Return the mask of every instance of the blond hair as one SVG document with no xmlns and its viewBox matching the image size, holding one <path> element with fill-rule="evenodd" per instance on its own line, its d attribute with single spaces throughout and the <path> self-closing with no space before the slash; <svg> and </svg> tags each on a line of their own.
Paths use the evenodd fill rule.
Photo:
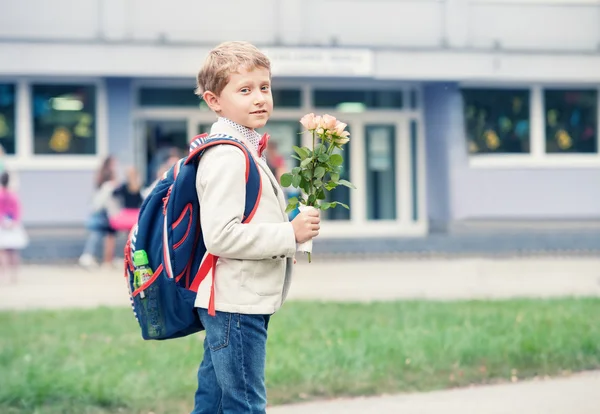
<svg viewBox="0 0 600 414">
<path fill-rule="evenodd" d="M 219 96 L 227 84 L 231 74 L 236 72 L 241 68 L 248 70 L 259 68 L 263 68 L 271 71 L 270 61 L 268 57 L 264 54 L 256 47 L 248 42 L 238 41 L 229 41 L 221 44 L 210 51 L 204 63 L 197 76 L 197 86 L 195 90 L 195 95 L 202 96 L 204 92 L 210 91 Z"/>
</svg>

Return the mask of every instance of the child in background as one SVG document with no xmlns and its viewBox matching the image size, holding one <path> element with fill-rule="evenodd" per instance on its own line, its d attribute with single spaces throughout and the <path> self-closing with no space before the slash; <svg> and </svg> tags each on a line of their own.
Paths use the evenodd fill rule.
<svg viewBox="0 0 600 414">
<path fill-rule="evenodd" d="M 4 277 L 8 275 L 11 282 L 16 283 L 18 274 L 18 269 L 20 261 L 20 256 L 19 251 L 27 246 L 29 241 L 21 221 L 21 210 L 20 201 L 16 193 L 8 189 L 10 179 L 9 174 L 5 171 L 0 176 L 0 270 Z"/>
</svg>

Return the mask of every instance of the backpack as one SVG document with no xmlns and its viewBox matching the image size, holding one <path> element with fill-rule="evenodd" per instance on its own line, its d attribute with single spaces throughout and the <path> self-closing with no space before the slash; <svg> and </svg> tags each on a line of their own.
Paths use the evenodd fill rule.
<svg viewBox="0 0 600 414">
<path fill-rule="evenodd" d="M 154 187 L 141 206 L 137 223 L 130 232 L 125 245 L 125 277 L 134 314 L 141 328 L 143 339 L 162 340 L 186 336 L 204 329 L 195 309 L 195 301 L 198 287 L 212 269 L 212 286 L 208 310 L 210 315 L 215 315 L 214 302 L 214 282 L 217 257 L 207 252 L 203 239 L 200 217 L 200 208 L 196 188 L 196 174 L 199 161 L 206 149 L 216 145 L 233 145 L 241 149 L 246 157 L 246 199 L 242 223 L 251 221 L 259 202 L 262 190 L 259 168 L 247 147 L 239 141 L 227 135 L 221 134 L 208 135 L 203 134 L 196 137 L 190 146 L 190 154 L 176 163 Z M 134 252 L 144 250 L 154 275 L 136 290 L 134 286 Z"/>
</svg>

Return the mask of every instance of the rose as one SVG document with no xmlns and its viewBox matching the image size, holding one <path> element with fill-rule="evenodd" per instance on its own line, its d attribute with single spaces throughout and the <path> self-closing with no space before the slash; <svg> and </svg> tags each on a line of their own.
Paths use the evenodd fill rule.
<svg viewBox="0 0 600 414">
<path fill-rule="evenodd" d="M 328 130 L 334 130 L 338 122 L 336 118 L 328 114 L 326 114 L 321 117 L 320 124 L 319 124 L 323 129 Z"/>
<path fill-rule="evenodd" d="M 345 129 L 347 126 L 347 124 L 339 121 L 338 120 L 334 128 L 336 135 L 341 136 L 345 131 L 349 136 L 349 134 Z"/>
<path fill-rule="evenodd" d="M 306 115 L 300 120 L 300 122 L 308 131 L 312 131 L 316 129 L 318 126 L 320 121 L 320 117 L 315 117 L 315 113 L 311 113 Z"/>
</svg>

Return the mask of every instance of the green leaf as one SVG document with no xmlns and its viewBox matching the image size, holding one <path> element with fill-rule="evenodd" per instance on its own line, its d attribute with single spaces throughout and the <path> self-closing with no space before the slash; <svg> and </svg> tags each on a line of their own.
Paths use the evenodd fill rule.
<svg viewBox="0 0 600 414">
<path fill-rule="evenodd" d="M 288 204 L 291 205 L 297 205 L 299 201 L 297 197 L 292 197 L 288 200 Z"/>
<path fill-rule="evenodd" d="M 329 181 L 325 186 L 325 188 L 329 191 L 330 191 L 336 188 L 338 185 L 337 183 Z"/>
<path fill-rule="evenodd" d="M 306 159 L 309 155 L 309 150 L 303 147 L 293 146 L 294 151 L 300 156 L 302 160 Z"/>
<path fill-rule="evenodd" d="M 299 167 L 294 167 L 292 170 L 292 174 L 294 174 L 295 175 L 300 173 L 301 172 L 301 168 Z"/>
<path fill-rule="evenodd" d="M 319 188 L 319 189 L 316 193 L 316 195 L 317 199 L 321 200 L 325 200 L 326 198 L 326 196 L 323 188 Z"/>
<path fill-rule="evenodd" d="M 291 155 L 291 158 L 293 158 L 297 160 L 301 161 L 301 158 L 296 155 Z"/>
<path fill-rule="evenodd" d="M 331 208 L 331 203 L 327 202 L 322 202 L 320 206 L 321 208 L 321 210 L 326 210 L 330 208 Z"/>
<path fill-rule="evenodd" d="M 343 157 L 339 154 L 333 154 L 329 159 L 329 163 L 333 166 L 339 166 L 343 164 Z"/>
<path fill-rule="evenodd" d="M 325 168 L 324 168 L 320 166 L 316 168 L 314 172 L 314 177 L 317 178 L 322 178 L 325 174 Z"/>
<path fill-rule="evenodd" d="M 301 187 L 305 193 L 309 193 L 310 191 L 310 181 L 305 179 L 306 178 L 302 178 L 300 185 L 300 189 Z"/>
<path fill-rule="evenodd" d="M 313 160 L 313 159 L 314 158 L 310 157 L 305 159 L 301 162 L 300 166 L 303 168 L 307 167 Z"/>
<path fill-rule="evenodd" d="M 284 187 L 288 187 L 291 185 L 292 181 L 292 175 L 289 173 L 283 173 L 281 177 L 280 182 L 283 188 Z"/>
<path fill-rule="evenodd" d="M 293 187 L 298 188 L 300 185 L 302 178 L 300 175 L 294 175 L 291 183 Z"/>
<path fill-rule="evenodd" d="M 319 154 L 318 158 L 319 162 L 326 163 L 329 159 L 329 155 L 326 153 L 321 153 L 323 154 Z"/>
<path fill-rule="evenodd" d="M 338 182 L 340 178 L 340 174 L 336 173 L 331 173 L 330 176 L 330 180 L 334 182 Z"/>
<path fill-rule="evenodd" d="M 286 209 L 285 212 L 288 213 L 289 213 L 293 211 L 297 208 L 297 204 L 288 204 Z"/>
<path fill-rule="evenodd" d="M 339 205 L 349 210 L 349 206 L 343 203 L 339 202 L 335 202 L 331 203 L 334 208 L 336 206 Z"/>
<path fill-rule="evenodd" d="M 352 189 L 356 189 L 356 188 L 351 182 L 341 179 L 343 180 L 339 180 L 339 184 L 347 187 Z"/>
<path fill-rule="evenodd" d="M 309 194 L 308 200 L 308 204 L 310 205 L 314 205 L 316 201 L 316 199 L 317 199 L 315 194 L 311 194 L 310 196 Z"/>
</svg>

